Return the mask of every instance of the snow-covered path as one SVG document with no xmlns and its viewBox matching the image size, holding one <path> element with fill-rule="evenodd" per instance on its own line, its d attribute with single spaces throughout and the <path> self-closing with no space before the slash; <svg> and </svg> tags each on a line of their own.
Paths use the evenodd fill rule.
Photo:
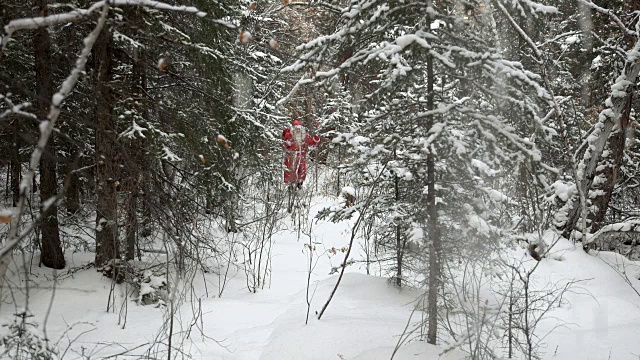
<svg viewBox="0 0 640 360">
<path fill-rule="evenodd" d="M 206 337 L 201 337 L 195 327 L 189 346 L 183 349 L 194 359 L 388 359 L 411 314 L 418 292 L 408 289 L 400 290 L 390 285 L 386 279 L 364 275 L 365 270 L 355 265 L 349 267 L 340 287 L 323 319 L 318 321 L 314 313 L 322 307 L 335 283 L 338 275 L 329 275 L 331 268 L 340 265 L 344 253 L 331 254 L 324 251 L 332 247 L 341 248 L 348 244 L 350 224 L 321 223 L 314 225 L 313 236 L 319 256 L 315 256 L 311 284 L 312 303 L 309 324 L 305 325 L 306 311 L 306 290 L 309 257 L 304 245 L 308 238 L 299 239 L 295 230 L 279 232 L 274 241 L 270 287 L 253 294 L 247 290 L 244 271 L 232 273 L 222 297 L 216 297 L 218 280 L 215 274 L 206 274 L 209 297 L 204 297 L 205 289 L 203 277 L 196 277 L 193 283 L 194 293 L 201 298 L 202 323 Z M 157 337 L 164 320 L 165 311 L 151 306 L 138 306 L 130 299 L 125 323 L 120 311 L 122 302 L 116 301 L 117 312 L 105 312 L 112 283 L 92 268 L 82 270 L 58 282 L 54 295 L 51 270 L 33 267 L 29 306 L 39 324 L 43 324 L 52 296 L 54 300 L 46 328 L 48 337 L 55 343 L 69 326 L 73 325 L 60 342 L 65 359 L 98 358 L 124 352 L 126 348 L 140 348 L 127 354 L 141 354 Z M 186 331 L 191 325 L 196 301 L 186 300 L 175 319 L 175 332 Z M 439 350 L 421 343 L 406 347 L 395 358 L 404 359 L 406 354 L 437 354 Z M 69 268 L 78 267 L 93 260 L 93 253 L 67 254 Z M 310 218 L 327 204 L 327 199 L 316 198 L 311 203 Z M 12 318 L 16 307 L 5 304 L 0 310 L 3 323 Z M 358 258 L 360 249 L 355 245 L 352 256 Z M 70 349 L 64 349 L 70 340 L 74 340 Z M 122 297 L 124 288 L 114 290 Z M 20 307 L 25 300 L 17 300 Z"/>
<path fill-rule="evenodd" d="M 315 315 L 325 302 L 337 279 L 337 275 L 328 275 L 332 267 L 339 265 L 344 255 L 340 252 L 336 255 L 324 254 L 314 259 L 311 289 L 312 301 L 308 325 L 305 325 L 306 311 L 306 289 L 309 261 L 308 254 L 304 245 L 308 238 L 298 240 L 296 231 L 286 231 L 276 237 L 273 255 L 273 270 L 270 287 L 255 294 L 247 293 L 243 275 L 239 273 L 230 283 L 222 298 L 209 301 L 206 306 L 211 312 L 207 317 L 206 333 L 217 339 L 226 339 L 223 343 L 229 351 L 208 343 L 202 358 L 231 359 L 374 359 L 389 359 L 413 309 L 413 305 L 420 294 L 410 289 L 400 290 L 390 285 L 386 279 L 363 274 L 365 270 L 355 266 L 349 267 L 337 293 L 322 320 L 317 320 Z M 349 224 L 321 223 L 314 225 L 313 242 L 318 244 L 318 254 L 332 247 L 341 248 L 349 244 Z M 421 349 L 416 351 L 415 345 L 404 350 L 397 358 L 406 358 L 404 352 L 418 354 L 430 351 L 435 355 L 438 349 L 421 344 Z M 311 210 L 312 215 L 326 205 L 326 199 L 313 199 Z M 356 246 L 351 254 L 357 258 L 360 249 Z"/>
</svg>

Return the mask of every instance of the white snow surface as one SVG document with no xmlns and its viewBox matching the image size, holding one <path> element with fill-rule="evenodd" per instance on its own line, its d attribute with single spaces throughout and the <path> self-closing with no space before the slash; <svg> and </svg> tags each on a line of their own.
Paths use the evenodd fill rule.
<svg viewBox="0 0 640 360">
<path fill-rule="evenodd" d="M 422 291 L 408 288 L 397 289 L 382 277 L 365 274 L 365 269 L 356 265 L 349 266 L 332 302 L 320 321 L 313 315 L 322 308 L 338 276 L 328 275 L 331 268 L 340 265 L 344 255 L 339 251 L 336 256 L 324 250 L 334 248 L 339 249 L 348 245 L 351 221 L 338 224 L 320 222 L 313 226 L 314 241 L 320 254 L 311 279 L 312 302 L 309 323 L 305 325 L 306 304 L 305 300 L 308 260 L 305 238 L 298 239 L 294 229 L 280 232 L 275 239 L 270 286 L 253 294 L 248 291 L 242 270 L 230 274 L 231 278 L 221 298 L 217 296 L 218 276 L 212 273 L 197 276 L 189 287 L 194 297 L 201 299 L 205 335 L 219 342 L 200 336 L 194 326 L 190 345 L 184 349 L 193 359 L 257 359 L 266 360 L 307 359 L 366 360 L 389 359 Z M 581 279 L 578 290 L 565 294 L 568 304 L 554 310 L 539 325 L 542 332 L 554 330 L 547 338 L 543 356 L 544 360 L 637 359 L 640 354 L 640 297 L 632 288 L 640 290 L 639 265 L 612 253 L 587 254 L 569 241 L 559 241 L 538 267 L 532 286 L 539 289 L 549 285 Z M 53 294 L 52 270 L 37 267 L 37 255 L 29 281 L 31 297 L 28 305 L 39 324 L 43 323 L 51 298 L 54 305 L 47 321 L 46 333 L 55 343 L 69 325 L 76 324 L 59 344 L 63 350 L 68 340 L 80 335 L 64 358 L 77 359 L 82 347 L 96 359 L 123 352 L 117 343 L 129 348 L 143 346 L 130 354 L 142 354 L 146 343 L 153 342 L 167 314 L 167 309 L 136 305 L 133 298 L 129 299 L 126 326 L 118 323 L 125 286 L 115 286 L 117 311 L 105 312 L 112 283 L 93 268 L 81 270 L 59 281 Z M 394 359 L 437 359 L 460 360 L 465 356 L 457 350 L 441 355 L 445 346 L 434 346 L 418 341 L 404 345 Z M 16 309 L 25 306 L 23 293 L 16 292 L 16 305 L 3 294 L 5 301 L 0 308 L 0 323 L 11 322 Z M 192 302 L 186 301 L 175 317 L 177 328 L 188 329 L 192 318 Z M 80 266 L 93 260 L 93 253 L 66 253 L 67 268 Z M 317 197 L 312 200 L 310 216 L 332 203 L 334 199 Z M 11 281 L 24 287 L 25 275 L 17 275 L 15 261 L 9 271 Z M 355 244 L 351 256 L 360 260 L 362 249 Z M 511 251 L 515 259 L 524 257 L 524 249 L 517 248 Z M 613 268 L 623 269 L 630 279 L 629 285 Z M 0 335 L 7 331 L 1 327 Z"/>
</svg>

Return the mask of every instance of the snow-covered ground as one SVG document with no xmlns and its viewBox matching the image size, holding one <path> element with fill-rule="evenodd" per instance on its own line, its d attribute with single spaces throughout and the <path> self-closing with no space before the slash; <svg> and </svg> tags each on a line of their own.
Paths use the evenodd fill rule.
<svg viewBox="0 0 640 360">
<path fill-rule="evenodd" d="M 568 241 L 562 239 L 553 250 L 549 259 L 543 259 L 543 263 L 537 273 L 536 286 L 542 286 L 546 283 L 572 280 L 581 281 L 567 297 L 568 305 L 554 310 L 543 324 L 546 331 L 563 324 L 549 335 L 545 359 L 583 359 L 587 360 L 606 359 L 640 359 L 640 280 L 640 263 L 630 261 L 620 255 L 608 252 L 586 254 L 578 243 L 576 247 Z"/>
<path fill-rule="evenodd" d="M 349 244 L 349 225 L 320 222 L 313 227 L 313 241 L 322 255 L 316 259 L 310 289 L 312 296 L 309 323 L 305 325 L 308 254 L 305 243 L 309 240 L 293 231 L 282 231 L 275 238 L 270 286 L 254 294 L 247 290 L 244 271 L 233 273 L 222 297 L 217 297 L 218 277 L 212 273 L 196 276 L 184 302 L 174 320 L 175 338 L 185 339 L 185 331 L 193 330 L 182 351 L 196 359 L 333 359 L 364 360 L 389 359 L 422 292 L 408 288 L 398 289 L 382 278 L 365 274 L 365 269 L 356 265 L 350 266 L 330 306 L 321 321 L 315 316 L 329 296 L 337 277 L 328 273 L 342 261 L 343 253 L 332 254 L 324 251 L 333 247 L 339 249 Z M 536 272 L 534 287 L 571 280 L 582 280 L 566 297 L 568 304 L 553 310 L 540 326 L 541 334 L 561 324 L 545 340 L 544 359 L 603 359 L 628 360 L 640 358 L 640 296 L 633 288 L 640 290 L 640 267 L 613 254 L 587 254 L 570 243 L 561 241 L 554 247 L 552 256 L 544 260 Z M 5 302 L 0 309 L 0 320 L 3 324 L 12 321 L 16 309 L 28 305 L 39 325 L 46 323 L 46 334 L 52 342 L 58 342 L 65 359 L 96 359 L 130 350 L 122 359 L 141 354 L 158 339 L 169 309 L 138 305 L 130 299 L 126 311 L 121 297 L 125 290 L 124 285 L 114 288 L 117 294 L 116 311 L 105 312 L 112 283 L 93 268 L 78 271 L 53 284 L 52 270 L 34 267 L 29 280 L 29 301 L 26 305 L 24 292 L 14 291 L 15 295 L 2 294 Z M 465 358 L 461 352 L 453 351 L 439 357 L 444 347 L 430 346 L 423 342 L 413 342 L 401 348 L 394 359 L 444 359 L 455 360 Z M 75 268 L 92 261 L 93 253 L 68 253 L 68 268 Z M 312 201 L 310 217 L 331 201 L 317 196 Z M 10 276 L 13 289 L 25 287 L 25 277 L 14 271 Z M 630 280 L 630 284 L 611 267 L 618 267 Z M 351 253 L 354 258 L 360 258 L 360 249 L 356 246 Z M 201 312 L 203 317 L 194 323 L 192 314 Z M 513 256 L 522 256 L 524 250 L 516 249 Z"/>
</svg>

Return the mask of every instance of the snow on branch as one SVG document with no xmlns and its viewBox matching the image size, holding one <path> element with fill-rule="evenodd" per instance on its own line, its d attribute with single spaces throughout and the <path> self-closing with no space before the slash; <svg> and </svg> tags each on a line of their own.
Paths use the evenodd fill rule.
<svg viewBox="0 0 640 360">
<path fill-rule="evenodd" d="M 545 5 L 529 0 L 519 0 L 523 3 L 530 8 L 533 14 L 539 13 L 548 14 L 555 14 L 559 13 L 559 12 L 557 8 L 553 6 Z"/>
<path fill-rule="evenodd" d="M 66 97 L 70 94 L 84 70 L 89 56 L 95 43 L 105 24 L 109 8 L 109 4 L 104 4 L 101 16 L 94 30 L 84 39 L 84 47 L 81 52 L 71 73 L 65 80 L 58 91 L 53 95 L 50 111 L 47 117 L 47 121 L 43 121 L 40 125 L 40 129 L 41 133 L 36 147 L 31 156 L 28 173 L 24 176 L 20 185 L 20 196 L 18 201 L 16 214 L 12 219 L 10 232 L 8 240 L 5 246 L 0 251 L 0 259 L 2 259 L 10 254 L 11 250 L 17 245 L 26 234 L 20 235 L 18 233 L 19 223 L 26 207 L 28 191 L 43 153 L 54 127 L 56 121 L 61 111 L 61 106 Z M 53 203 L 51 203 L 44 207 L 42 212 L 45 213 Z"/>
<path fill-rule="evenodd" d="M 587 235 L 586 239 L 584 242 L 585 245 L 591 243 L 595 241 L 604 234 L 612 232 L 625 233 L 640 233 L 640 219 L 631 219 L 626 221 L 618 223 L 610 224 L 603 227 L 592 235 Z"/>
<path fill-rule="evenodd" d="M 31 103 L 27 102 L 15 105 L 12 100 L 7 96 L 0 94 L 0 100 L 5 102 L 8 108 L 4 111 L 0 112 L 0 120 L 12 114 L 15 114 L 27 117 L 28 118 L 37 119 L 36 115 L 32 113 L 22 110 L 31 106 Z"/>
<path fill-rule="evenodd" d="M 60 24 L 76 21 L 87 17 L 96 12 L 104 6 L 105 1 L 102 1 L 95 3 L 87 9 L 78 9 L 70 12 L 50 15 L 42 17 L 37 17 L 17 19 L 10 21 L 4 28 L 6 36 L 10 36 L 15 32 L 21 30 L 31 30 L 43 27 L 48 27 Z M 3 47 L 6 43 L 6 41 L 3 37 Z"/>
<path fill-rule="evenodd" d="M 127 6 L 137 6 L 151 8 L 161 10 L 165 10 L 192 13 L 200 17 L 206 16 L 206 13 L 201 11 L 195 7 L 189 6 L 175 6 L 163 2 L 148 0 L 104 0 L 92 4 L 91 6 L 85 9 L 78 9 L 70 12 L 50 15 L 42 17 L 36 17 L 17 19 L 11 21 L 4 27 L 5 35 L 0 40 L 0 57 L 5 47 L 10 40 L 13 33 L 22 30 L 32 30 L 44 27 L 49 27 L 85 19 L 97 12 L 106 5 L 114 7 Z"/>
<path fill-rule="evenodd" d="M 628 35 L 631 35 L 636 37 L 640 36 L 639 32 L 630 29 L 626 27 L 619 17 L 618 17 L 610 10 L 599 6 L 595 4 L 591 1 L 583 0 L 578 0 L 578 2 L 583 4 L 592 9 L 596 11 L 609 16 L 616 24 L 619 27 Z"/>
<path fill-rule="evenodd" d="M 560 12 L 556 7 L 542 4 L 531 0 L 499 0 L 511 6 L 518 11 L 522 17 L 527 17 L 527 10 L 524 8 L 528 8 L 532 16 L 537 17 L 538 14 L 556 14 Z"/>
<path fill-rule="evenodd" d="M 499 0 L 493 0 L 493 2 L 504 15 L 512 26 L 518 33 L 523 40 L 530 46 L 533 51 L 536 58 L 539 62 L 541 58 L 542 60 L 542 55 L 537 46 L 534 42 L 524 31 L 517 23 L 513 18 L 509 12 Z"/>
</svg>

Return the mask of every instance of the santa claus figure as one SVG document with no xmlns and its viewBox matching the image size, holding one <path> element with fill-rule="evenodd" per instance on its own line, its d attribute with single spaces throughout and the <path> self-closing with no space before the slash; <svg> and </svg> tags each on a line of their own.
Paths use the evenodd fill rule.
<svg viewBox="0 0 640 360">
<path fill-rule="evenodd" d="M 301 188 L 306 176 L 306 154 L 308 146 L 314 146 L 320 143 L 320 137 L 316 135 L 312 137 L 307 132 L 299 120 L 294 120 L 291 128 L 284 129 L 282 136 L 286 153 L 285 162 L 286 169 L 284 175 L 284 180 L 286 184 L 294 184 L 298 189 Z"/>
</svg>

